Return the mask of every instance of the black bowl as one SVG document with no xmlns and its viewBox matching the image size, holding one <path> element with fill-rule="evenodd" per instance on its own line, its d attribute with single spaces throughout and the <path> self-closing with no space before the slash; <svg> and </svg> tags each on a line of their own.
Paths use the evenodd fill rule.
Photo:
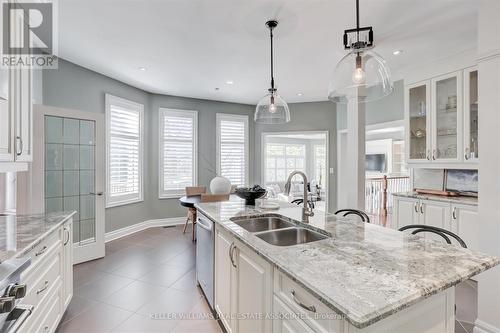
<svg viewBox="0 0 500 333">
<path fill-rule="evenodd" d="M 262 197 L 266 195 L 267 191 L 268 190 L 262 189 L 258 190 L 254 190 L 251 188 L 245 188 L 241 187 L 235 189 L 235 194 L 239 197 L 243 199 L 245 199 L 245 204 L 248 205 L 255 205 L 255 199 L 261 198 Z"/>
</svg>

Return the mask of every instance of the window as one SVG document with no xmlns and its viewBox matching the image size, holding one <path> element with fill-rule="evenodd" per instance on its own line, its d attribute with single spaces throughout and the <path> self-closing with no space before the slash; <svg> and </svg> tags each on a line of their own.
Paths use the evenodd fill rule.
<svg viewBox="0 0 500 333">
<path fill-rule="evenodd" d="M 299 144 L 268 143 L 266 146 L 266 183 L 275 182 L 284 182 L 290 173 L 295 170 L 301 171 L 305 172 L 305 167 L 306 146 Z"/>
<path fill-rule="evenodd" d="M 159 198 L 168 198 L 179 197 L 185 193 L 185 187 L 193 186 L 197 186 L 197 111 L 176 110 L 160 108 L 159 131 L 159 160 L 160 164 L 159 171 Z"/>
<path fill-rule="evenodd" d="M 105 98 L 106 110 L 106 207 L 112 207 L 137 202 L 143 200 L 143 168 L 144 106 L 140 104 L 118 97 L 106 94 Z"/>
<path fill-rule="evenodd" d="M 325 180 L 326 172 L 326 149 L 325 145 L 314 145 L 314 178 L 319 185 L 323 185 Z"/>
<path fill-rule="evenodd" d="M 229 179 L 232 185 L 243 185 L 248 184 L 248 116 L 231 115 L 218 113 L 216 117 L 217 121 L 217 173 L 220 175 Z"/>
</svg>

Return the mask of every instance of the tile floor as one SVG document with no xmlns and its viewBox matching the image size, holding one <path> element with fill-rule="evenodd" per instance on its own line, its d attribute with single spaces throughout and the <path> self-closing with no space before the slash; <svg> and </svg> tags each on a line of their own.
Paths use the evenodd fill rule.
<svg viewBox="0 0 500 333">
<path fill-rule="evenodd" d="M 106 257 L 101 259 L 74 266 L 74 297 L 59 326 L 58 333 L 75 332 L 97 333 L 106 332 L 152 333 L 157 332 L 222 332 L 216 320 L 207 319 L 211 312 L 195 281 L 195 245 L 191 241 L 191 233 L 182 234 L 181 226 L 170 228 L 152 228 L 106 244 Z M 457 310 L 456 333 L 472 333 L 472 324 L 477 316 L 477 284 L 471 280 L 458 285 L 456 296 Z M 188 315 L 190 319 L 169 318 L 169 314 Z"/>
<path fill-rule="evenodd" d="M 107 332 L 221 332 L 218 323 L 209 317 L 210 311 L 195 281 L 195 245 L 191 241 L 189 232 L 183 235 L 180 226 L 170 228 L 152 228 L 106 244 L 106 257 L 74 266 L 74 297 L 58 328 L 58 333 L 75 332 L 97 333 Z M 189 320 L 185 319 L 169 317 L 170 313 L 189 316 Z"/>
</svg>

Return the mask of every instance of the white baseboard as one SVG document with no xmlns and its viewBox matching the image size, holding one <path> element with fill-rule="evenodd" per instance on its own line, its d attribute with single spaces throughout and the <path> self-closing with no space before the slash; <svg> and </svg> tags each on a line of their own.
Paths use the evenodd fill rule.
<svg viewBox="0 0 500 333">
<path fill-rule="evenodd" d="M 476 319 L 474 328 L 473 332 L 476 333 L 500 333 L 500 328 L 498 328 L 483 321 L 478 319 Z"/>
<path fill-rule="evenodd" d="M 171 226 L 183 224 L 186 222 L 186 217 L 179 217 L 175 218 L 169 218 L 148 220 L 126 227 L 122 228 L 109 232 L 105 233 L 105 242 L 107 242 L 118 239 L 149 228 L 156 227 Z"/>
</svg>

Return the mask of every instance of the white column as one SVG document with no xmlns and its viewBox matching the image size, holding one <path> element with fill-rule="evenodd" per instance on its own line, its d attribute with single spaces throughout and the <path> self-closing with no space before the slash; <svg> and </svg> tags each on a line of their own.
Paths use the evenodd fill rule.
<svg viewBox="0 0 500 333">
<path fill-rule="evenodd" d="M 347 128 L 348 132 L 347 137 L 347 166 L 345 174 L 348 180 L 346 189 L 347 193 L 340 193 L 337 195 L 346 195 L 348 206 L 338 208 L 351 208 L 365 210 L 364 196 L 365 180 L 365 133 L 366 129 L 365 120 L 365 104 L 356 102 L 350 100 L 347 106 Z"/>
<path fill-rule="evenodd" d="M 479 105 L 479 212 L 480 251 L 490 254 L 500 256 L 500 147 L 499 141 L 500 115 L 500 21 L 498 17 L 500 10 L 500 1 L 494 0 L 480 0 L 478 23 L 478 53 Z M 478 276 L 478 318 L 475 324 L 474 333 L 500 333 L 500 267 L 496 267 Z"/>
</svg>

